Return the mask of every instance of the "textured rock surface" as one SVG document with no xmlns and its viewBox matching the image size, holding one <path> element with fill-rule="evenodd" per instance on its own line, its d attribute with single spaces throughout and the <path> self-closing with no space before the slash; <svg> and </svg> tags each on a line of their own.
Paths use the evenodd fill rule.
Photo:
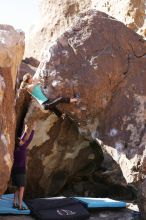
<svg viewBox="0 0 146 220">
<path fill-rule="evenodd" d="M 23 60 L 22 61 L 19 67 L 19 70 L 17 75 L 16 84 L 16 88 L 19 89 L 20 85 L 21 81 L 22 83 L 23 77 L 26 73 L 30 73 L 33 76 L 35 73 L 40 62 L 37 60 L 31 57 L 30 58 L 26 58 Z"/>
<path fill-rule="evenodd" d="M 104 152 L 104 160 L 98 170 L 92 173 L 89 172 L 88 175 L 82 176 L 76 175 L 71 179 L 70 179 L 61 191 L 61 194 L 67 196 L 81 195 L 84 196 L 95 197 L 111 198 L 119 200 L 124 200 L 131 201 L 136 200 L 137 197 L 135 189 L 131 186 L 127 185 L 125 178 L 124 178 L 121 170 L 119 165 L 108 155 Z"/>
<path fill-rule="evenodd" d="M 11 26 L 4 25 L 0 25 L 0 116 L 0 159 L 0 194 L 3 193 L 6 188 L 10 175 L 13 158 L 13 154 L 15 135 L 15 122 L 16 124 L 15 117 L 15 84 L 17 72 L 19 66 L 23 55 L 24 49 L 24 34 L 20 32 L 15 31 Z"/>
<path fill-rule="evenodd" d="M 114 17 L 118 20 L 122 22 L 127 26 L 136 32 L 137 32 L 145 37 L 146 37 L 146 31 L 145 33 L 146 25 L 145 12 L 146 8 L 146 4 L 145 0 L 115 0 L 103 0 L 95 1 L 97 0 L 92 0 L 92 8 L 96 8 L 97 10 L 102 11 Z"/>
<path fill-rule="evenodd" d="M 1 52 L 0 57 L 0 67 L 4 68 L 11 67 L 11 74 L 13 86 L 13 88 L 15 87 L 16 77 L 18 70 L 24 51 L 24 34 L 23 32 L 15 31 L 14 28 L 8 25 L 0 25 L 1 30 L 0 37 L 0 48 Z"/>
<path fill-rule="evenodd" d="M 55 39 L 69 27 L 72 23 L 74 18 L 78 13 L 87 8 L 88 8 L 92 1 L 88 0 L 66 0 L 62 2 L 62 0 L 54 1 L 55 0 L 48 1 L 50 0 L 40 0 L 40 15 L 39 24 L 38 22 L 32 30 L 31 28 L 31 33 L 28 37 L 26 45 L 26 53 L 25 53 L 27 57 L 31 56 L 36 58 L 40 60 L 43 51 L 42 48 L 44 48 L 45 44 L 48 43 L 48 40 Z"/>
<path fill-rule="evenodd" d="M 141 37 L 126 27 L 121 23 L 103 13 L 94 11 L 88 11 L 87 13 L 83 13 L 74 27 L 66 32 L 50 47 L 46 47 L 42 61 L 35 75 L 36 78 L 41 74 L 45 79 L 48 86 L 45 92 L 50 97 L 62 95 L 72 96 L 76 93 L 79 93 L 81 97 L 80 102 L 76 105 L 64 106 L 64 110 L 80 123 L 79 128 L 80 133 L 88 138 L 98 138 L 103 140 L 106 145 L 105 148 L 107 151 L 120 166 L 127 183 L 135 183 L 145 177 L 145 126 L 146 114 L 145 109 L 146 103 L 146 89 L 145 85 L 146 81 L 146 61 L 146 43 Z M 46 75 L 48 75 L 48 79 L 46 81 Z"/>
<path fill-rule="evenodd" d="M 88 9 L 93 8 L 97 9 L 97 10 L 105 12 L 111 16 L 115 17 L 118 20 L 122 22 L 130 28 L 137 32 L 145 37 L 146 35 L 146 24 L 145 15 L 146 5 L 145 0 L 86 0 L 65 0 L 62 2 L 61 0 L 57 1 L 51 0 L 40 0 L 40 17 L 39 21 L 31 30 L 27 40 L 26 49 L 26 57 L 32 56 L 40 60 L 41 56 L 41 51 L 42 49 L 48 41 L 56 39 L 62 33 L 72 24 L 75 17 L 81 12 Z"/>
<path fill-rule="evenodd" d="M 134 56 L 132 61 L 130 57 L 130 61 L 129 66 L 126 78 L 120 85 L 119 90 L 115 94 L 113 98 L 111 103 L 110 103 L 104 116 L 105 123 L 103 124 L 102 137 L 106 144 L 114 147 L 114 150 L 107 147 L 111 153 L 113 158 L 119 163 L 123 171 L 125 179 L 129 182 L 136 182 L 140 179 L 144 177 L 145 173 L 145 157 L 146 129 L 145 125 L 146 121 L 146 89 L 145 85 L 146 79 L 146 75 L 145 56 L 141 57 Z"/>
<path fill-rule="evenodd" d="M 31 102 L 31 97 L 29 93 L 26 92 L 28 91 L 18 91 L 19 87 L 20 87 L 20 83 L 22 82 L 23 77 L 26 73 L 30 73 L 33 76 L 36 71 L 37 68 L 40 62 L 35 59 L 30 57 L 31 58 L 27 58 L 21 62 L 17 76 L 16 89 L 17 89 L 16 104 L 16 137 L 20 136 L 22 131 L 24 120 L 25 117 L 27 113 L 29 106 L 30 100 Z"/>
<path fill-rule="evenodd" d="M 79 133 L 77 128 L 73 121 L 67 118 L 63 120 L 59 119 L 53 114 L 43 114 L 35 109 L 33 105 L 29 107 L 29 111 L 25 119 L 29 123 L 31 124 L 34 119 L 37 123 L 37 127 L 34 138 L 29 148 L 28 158 L 27 187 L 28 195 L 34 197 L 38 196 L 55 195 L 60 192 L 60 191 L 70 178 L 71 178 L 75 175 L 87 175 L 97 170 L 101 163 L 103 156 L 101 149 L 97 147 L 97 143 L 95 142 L 90 143 L 89 141 L 84 139 Z M 33 171 L 37 168 L 37 172 Z"/>
<path fill-rule="evenodd" d="M 144 61 L 146 60 L 144 55 L 146 51 L 145 43 L 140 36 L 137 35 L 128 29 L 122 24 L 115 20 L 109 18 L 106 14 L 94 11 L 89 11 L 88 13 L 82 14 L 73 28 L 66 32 L 50 47 L 46 48 L 43 59 L 34 77 L 39 77 L 40 75 L 45 78 L 48 85 L 44 92 L 51 98 L 62 95 L 71 97 L 79 93 L 81 97 L 77 105 L 68 105 L 65 109 L 68 113 L 72 113 L 72 117 L 82 124 L 80 124 L 80 132 L 84 133 L 84 127 L 87 136 L 87 128 L 90 133 L 88 134 L 93 137 L 99 137 L 96 133 L 96 129 L 100 123 L 104 125 L 103 121 L 99 122 L 99 120 L 102 116 L 117 92 L 121 85 L 125 85 L 127 81 L 127 77 L 134 80 L 133 74 L 136 74 L 138 70 L 144 74 L 145 68 Z M 120 35 L 116 35 L 118 31 Z M 141 77 L 146 77 L 140 74 Z M 46 79 L 46 74 L 49 78 Z M 129 79 L 129 85 L 131 82 Z M 96 21 L 97 18 L 98 24 Z"/>
<path fill-rule="evenodd" d="M 101 163 L 103 159 L 103 155 L 100 147 L 98 147 L 97 143 L 86 140 L 79 134 L 78 129 L 76 123 L 71 120 L 71 118 L 65 118 L 65 120 L 60 120 L 53 114 L 49 112 L 44 114 L 45 113 L 40 110 L 40 106 L 33 100 L 31 101 L 30 96 L 27 92 L 21 91 L 17 97 L 16 106 L 16 116 L 17 116 L 16 133 L 17 137 L 21 134 L 24 121 L 31 127 L 33 121 L 37 121 L 37 127 L 34 138 L 29 148 L 28 152 L 27 191 L 28 196 L 31 197 L 51 195 L 57 194 L 63 187 L 67 182 L 67 181 L 75 175 L 87 175 L 97 170 Z M 20 69 L 19 74 L 19 78 L 21 82 L 21 80 L 23 73 L 30 69 L 33 76 L 32 66 L 22 63 Z M 37 166 L 39 172 L 34 172 Z"/>
<path fill-rule="evenodd" d="M 36 59 L 32 57 L 28 57 L 30 58 L 26 58 L 22 61 L 25 63 L 29 65 L 31 65 L 31 67 L 36 67 L 37 68 L 39 66 L 40 62 Z"/>
</svg>

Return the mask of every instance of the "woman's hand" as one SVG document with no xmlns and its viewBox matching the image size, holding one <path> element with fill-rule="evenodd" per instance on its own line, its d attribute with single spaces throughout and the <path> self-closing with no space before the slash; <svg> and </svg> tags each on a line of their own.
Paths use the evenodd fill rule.
<svg viewBox="0 0 146 220">
<path fill-rule="evenodd" d="M 71 98 L 70 101 L 70 103 L 74 103 L 78 101 L 78 99 L 76 98 Z"/>
<path fill-rule="evenodd" d="M 28 125 L 26 124 L 25 123 L 24 131 L 26 132 L 28 129 Z"/>
<path fill-rule="evenodd" d="M 18 145 L 21 146 L 24 144 L 24 141 L 19 139 L 18 141 Z"/>
<path fill-rule="evenodd" d="M 36 128 L 36 121 L 34 121 L 33 124 L 32 128 L 33 128 L 34 131 Z"/>
</svg>

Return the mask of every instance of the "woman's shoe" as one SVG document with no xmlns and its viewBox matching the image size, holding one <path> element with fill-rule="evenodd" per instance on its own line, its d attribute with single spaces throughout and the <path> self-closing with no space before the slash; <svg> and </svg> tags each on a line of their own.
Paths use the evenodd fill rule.
<svg viewBox="0 0 146 220">
<path fill-rule="evenodd" d="M 18 204 L 13 203 L 13 204 L 12 208 L 17 209 L 19 207 Z"/>
<path fill-rule="evenodd" d="M 21 208 L 19 205 L 18 210 L 22 211 L 20 210 L 28 210 L 28 208 L 23 206 Z"/>
</svg>

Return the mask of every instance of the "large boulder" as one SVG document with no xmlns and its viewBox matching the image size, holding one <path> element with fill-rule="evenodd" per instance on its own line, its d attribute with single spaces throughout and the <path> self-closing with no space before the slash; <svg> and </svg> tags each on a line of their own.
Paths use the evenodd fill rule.
<svg viewBox="0 0 146 220">
<path fill-rule="evenodd" d="M 63 120 L 58 118 L 53 114 L 45 114 L 38 111 L 34 106 L 33 106 L 34 102 L 30 107 L 27 115 L 25 119 L 30 124 L 35 120 L 37 126 L 33 140 L 29 147 L 28 151 L 27 178 L 27 188 L 28 196 L 34 197 L 39 196 L 52 196 L 60 193 L 63 188 L 68 181 L 76 175 L 85 176 L 98 170 L 100 166 L 103 159 L 103 154 L 101 149 L 95 141 L 90 141 L 81 136 L 75 123 L 67 117 Z M 33 171 L 37 169 L 37 173 Z"/>
<path fill-rule="evenodd" d="M 40 60 L 42 55 L 43 49 L 48 42 L 54 40 L 69 27 L 72 25 L 75 17 L 85 10 L 91 9 L 95 9 L 106 13 L 114 17 L 118 20 L 122 22 L 126 25 L 131 29 L 145 37 L 146 36 L 145 5 L 144 0 L 123 0 L 125 1 L 117 0 L 76 0 L 63 0 L 65 1 L 58 0 L 57 2 L 53 0 L 40 0 L 40 17 L 37 22 L 34 26 L 30 28 L 30 32 L 27 38 L 26 48 L 26 52 L 25 54 L 27 57 L 32 56 Z"/>
<path fill-rule="evenodd" d="M 98 128 L 103 121 L 100 122 L 102 116 L 108 108 L 109 104 L 114 96 L 113 94 L 119 89 L 124 81 L 126 84 L 127 75 L 132 78 L 131 73 L 129 75 L 129 70 L 130 64 L 136 60 L 134 64 L 135 66 L 131 71 L 135 73 L 134 69 L 144 70 L 145 66 L 143 62 L 146 49 L 145 42 L 141 37 L 130 30 L 121 23 L 101 12 L 93 11 L 89 11 L 81 15 L 74 26 L 55 41 L 52 46 L 46 47 L 42 60 L 34 76 L 35 78 L 44 77 L 45 83 L 47 87 L 44 91 L 48 97 L 67 96 L 72 97 L 78 94 L 81 98 L 76 105 L 68 105 L 65 109 L 71 116 L 80 123 L 80 131 L 93 138 L 98 137 Z"/>
<path fill-rule="evenodd" d="M 13 161 L 13 152 L 15 140 L 15 126 L 16 122 L 15 113 L 15 85 L 17 72 L 24 52 L 24 33 L 17 31 L 12 27 L 7 25 L 0 25 L 0 116 L 1 114 L 0 121 L 0 159 L 1 157 L 0 164 L 0 195 L 4 192 L 7 186 L 9 179 L 12 165 Z"/>
<path fill-rule="evenodd" d="M 40 18 L 33 28 L 30 29 L 30 33 L 27 39 L 26 47 L 26 51 L 25 53 L 26 57 L 32 56 L 40 60 L 42 55 L 43 49 L 46 44 L 48 44 L 48 40 L 55 39 L 61 34 L 72 24 L 74 17 L 82 11 L 87 8 L 91 5 L 91 1 L 89 0 L 64 0 L 66 1 L 58 0 L 57 2 L 53 0 L 40 0 Z"/>
<path fill-rule="evenodd" d="M 106 150 L 120 166 L 127 183 L 136 183 L 145 177 L 145 156 L 144 152 L 145 142 L 145 116 L 146 88 L 145 90 L 146 76 L 145 74 L 146 68 L 145 56 L 146 52 L 146 43 L 141 36 L 138 35 L 121 23 L 105 14 L 94 10 L 82 13 L 72 28 L 71 28 L 58 38 L 51 46 L 49 45 L 44 51 L 43 58 L 37 71 L 35 77 L 44 77 L 47 87 L 44 91 L 48 97 L 67 96 L 71 97 L 77 94 L 81 96 L 77 105 L 60 105 L 60 108 L 69 114 L 78 123 L 80 133 L 88 139 L 104 140 Z"/>
<path fill-rule="evenodd" d="M 17 119 L 16 128 L 16 137 L 20 136 L 24 123 L 27 123 L 30 129 L 31 129 L 33 122 L 36 121 L 37 128 L 32 142 L 29 147 L 28 152 L 27 177 L 27 184 L 26 193 L 28 197 L 55 195 L 61 191 L 66 183 L 76 175 L 83 176 L 94 173 L 100 166 L 103 159 L 103 154 L 100 146 L 94 141 L 90 141 L 81 136 L 78 130 L 77 124 L 70 117 L 66 117 L 64 120 L 58 119 L 55 115 L 50 112 L 44 112 L 40 110 L 40 106 L 31 98 L 30 94 L 23 90 L 19 90 L 16 103 L 16 115 Z M 33 75 L 34 68 L 30 64 L 32 63 L 27 59 L 25 64 L 23 60 L 19 69 L 18 82 L 18 87 L 24 73 L 28 71 Z M 39 172 L 34 172 L 36 166 Z"/>
</svg>

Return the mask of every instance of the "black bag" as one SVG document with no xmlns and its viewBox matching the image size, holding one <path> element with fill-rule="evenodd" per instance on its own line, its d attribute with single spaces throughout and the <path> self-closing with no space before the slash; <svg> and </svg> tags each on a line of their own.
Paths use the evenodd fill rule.
<svg viewBox="0 0 146 220">
<path fill-rule="evenodd" d="M 85 207 L 78 201 L 74 199 L 70 198 L 64 198 L 58 199 L 50 198 L 52 199 L 43 198 L 41 199 L 36 199 L 30 200 L 26 202 L 33 215 L 38 219 L 41 220 L 68 220 L 66 219 L 73 220 L 81 220 L 88 219 L 89 217 L 89 213 Z"/>
</svg>

